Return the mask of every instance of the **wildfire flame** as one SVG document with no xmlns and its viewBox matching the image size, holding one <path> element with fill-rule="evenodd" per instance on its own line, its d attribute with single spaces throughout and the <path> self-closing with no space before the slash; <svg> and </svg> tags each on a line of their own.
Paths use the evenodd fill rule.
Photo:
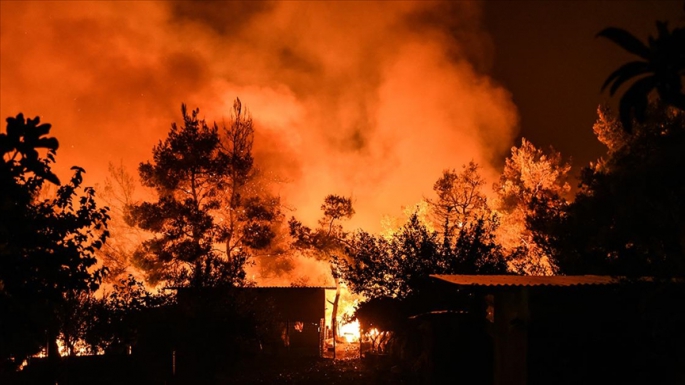
<svg viewBox="0 0 685 385">
<path fill-rule="evenodd" d="M 346 339 L 347 342 L 350 343 L 359 341 L 360 337 L 360 326 L 358 320 L 353 320 L 355 321 L 342 325 L 340 328 L 340 336 Z"/>
</svg>

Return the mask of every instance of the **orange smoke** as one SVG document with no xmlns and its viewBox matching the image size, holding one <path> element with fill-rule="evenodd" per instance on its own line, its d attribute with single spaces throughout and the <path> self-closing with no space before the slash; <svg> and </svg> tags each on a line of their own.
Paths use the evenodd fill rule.
<svg viewBox="0 0 685 385">
<path fill-rule="evenodd" d="M 321 2 L 244 3 L 226 2 L 0 2 L 0 113 L 3 118 L 22 112 L 29 116 L 39 115 L 54 126 L 52 132 L 60 141 L 56 168 L 63 180 L 74 163 L 85 168 L 87 185 L 104 181 L 108 162 L 123 162 L 133 174 L 139 162 L 150 159 L 152 146 L 165 137 L 172 121 L 178 121 L 181 102 L 198 108 L 209 121 L 229 120 L 233 100 L 238 95 L 254 116 L 257 133 L 255 153 L 262 170 L 290 183 L 278 184 L 278 194 L 298 212 L 291 213 L 313 225 L 325 194 L 353 195 L 357 214 L 349 226 L 378 231 L 382 214 L 399 214 L 402 205 L 414 204 L 427 194 L 444 168 L 456 168 L 472 159 L 484 166 L 487 179 L 494 181 L 501 156 L 507 152 L 517 132 L 517 114 L 508 92 L 485 74 L 491 52 L 487 35 L 481 28 L 479 3 Z"/>
</svg>

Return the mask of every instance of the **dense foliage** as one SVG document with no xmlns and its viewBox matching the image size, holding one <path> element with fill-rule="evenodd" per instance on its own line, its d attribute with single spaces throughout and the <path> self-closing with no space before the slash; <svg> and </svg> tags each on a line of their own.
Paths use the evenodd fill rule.
<svg viewBox="0 0 685 385">
<path fill-rule="evenodd" d="M 674 383 L 682 380 L 683 312 L 685 264 L 685 28 L 669 29 L 665 23 L 657 22 L 658 34 L 644 43 L 623 29 L 607 28 L 598 34 L 638 57 L 610 74 L 602 87 L 613 95 L 630 82 L 620 100 L 618 117 L 602 106 L 592 131 L 607 148 L 606 155 L 582 169 L 575 198 L 568 183 L 571 166 L 555 149 L 542 150 L 523 138 L 504 161 L 502 173 L 488 195 L 478 164 L 472 161 L 458 169 L 446 169 L 433 185 L 434 199 L 426 199 L 381 235 L 344 229 L 342 223 L 355 214 L 351 197 L 326 195 L 318 226 L 311 228 L 294 218 L 289 221 L 290 250 L 329 263 L 336 290 L 330 322 L 335 342 L 343 287 L 361 298 L 356 315 L 365 329 L 375 328 L 385 346 L 394 337 L 405 361 L 434 373 L 437 361 L 451 368 L 450 382 L 472 369 L 484 383 L 490 383 L 492 337 L 526 334 L 531 382 L 583 382 L 594 367 L 604 369 L 595 381 Z M 206 123 L 197 110 L 181 108 L 183 123 L 173 123 L 167 136 L 153 148 L 151 161 L 141 163 L 137 170 L 143 185 L 155 191 L 155 202 L 134 202 L 135 181 L 122 167 L 110 166 L 106 203 L 117 203 L 113 221 L 108 208 L 97 205 L 94 188 L 83 186 L 84 168 L 73 167 L 71 179 L 63 185 L 52 169 L 59 141 L 49 136 L 51 125 L 19 115 L 7 119 L 6 131 L 0 134 L 0 374 L 17 371 L 28 358 L 43 350 L 48 354 L 49 381 L 26 381 L 32 383 L 60 383 L 69 378 L 68 366 L 53 365 L 60 354 L 105 354 L 138 359 L 156 382 L 178 358 L 186 372 L 172 381 L 214 382 L 213 374 L 253 353 L 280 350 L 288 336 L 274 306 L 241 289 L 249 284 L 244 267 L 259 253 L 272 254 L 282 219 L 279 199 L 270 194 L 252 155 L 254 128 L 252 119 L 236 98 L 229 126 Z M 525 302 L 548 309 L 563 308 L 559 316 L 518 314 L 505 330 L 494 331 L 485 316 L 489 304 L 503 312 L 501 298 L 484 301 L 480 289 L 442 286 L 428 277 L 437 274 L 508 274 L 593 274 L 645 279 L 610 287 L 595 299 L 583 297 L 584 287 L 576 291 L 546 287 L 526 292 Z M 154 294 L 132 276 L 120 280 L 133 266 L 142 270 L 148 283 L 176 286 L 179 301 L 169 293 Z M 117 223 L 117 241 L 105 245 L 112 222 Z M 111 268 L 114 285 L 96 293 Z"/>
<path fill-rule="evenodd" d="M 104 292 L 100 299 L 92 295 L 81 299 L 77 311 L 79 319 L 78 340 L 83 344 L 86 351 L 91 354 L 102 353 L 128 354 L 137 347 L 140 325 L 145 322 L 145 318 L 152 309 L 170 305 L 174 303 L 174 297 L 169 293 L 152 293 L 146 289 L 143 283 L 136 280 L 129 274 L 128 278 L 122 279 L 112 286 L 111 290 Z"/>
<path fill-rule="evenodd" d="M 182 105 L 183 126 L 173 124 L 167 138 L 153 148 L 153 162 L 140 163 L 139 172 L 144 185 L 155 189 L 159 200 L 155 202 L 145 202 L 131 206 L 129 222 L 156 234 L 153 238 L 145 241 L 135 257 L 135 263 L 146 271 L 151 282 L 162 280 L 175 285 L 200 287 L 223 284 L 242 285 L 245 279 L 244 267 L 251 256 L 250 251 L 267 248 L 275 235 L 270 226 L 280 216 L 278 200 L 259 191 L 248 191 L 255 172 L 251 152 L 253 136 L 252 120 L 242 112 L 240 101 L 236 99 L 233 123 L 221 132 L 216 124 L 211 126 L 198 117 L 199 109 L 190 112 Z M 222 243 L 226 245 L 223 250 L 217 246 Z"/>
<path fill-rule="evenodd" d="M 321 209 L 324 215 L 319 221 L 319 226 L 313 229 L 306 226 L 293 217 L 288 222 L 291 236 L 293 240 L 291 248 L 312 256 L 317 259 L 329 262 L 336 289 L 334 300 L 332 304 L 331 323 L 334 339 L 337 332 L 338 309 L 341 295 L 340 271 L 334 261 L 345 257 L 345 248 L 349 235 L 343 228 L 340 221 L 345 219 L 349 219 L 355 214 L 351 198 L 332 194 L 325 197 Z"/>
<path fill-rule="evenodd" d="M 80 196 L 83 168 L 73 167 L 74 174 L 69 182 L 59 187 L 53 198 L 41 198 L 41 191 L 48 183 L 60 185 L 59 179 L 50 169 L 58 147 L 57 139 L 46 136 L 52 127 L 48 124 L 40 124 L 39 118 L 26 119 L 20 114 L 13 118 L 8 118 L 6 133 L 0 135 L 0 150 L 2 157 L 0 163 L 0 238 L 0 358 L 5 364 L 18 365 L 27 357 L 46 347 L 52 356 L 56 355 L 55 340 L 58 334 L 68 333 L 71 321 L 69 307 L 74 298 L 98 288 L 106 269 L 96 267 L 95 251 L 101 247 L 107 238 L 108 209 L 97 207 L 94 188 L 86 187 Z M 39 151 L 47 151 L 43 158 Z"/>
<path fill-rule="evenodd" d="M 510 156 L 506 159 L 504 169 L 499 180 L 493 187 L 497 195 L 496 202 L 497 211 L 502 223 L 497 235 L 508 255 L 508 262 L 510 270 L 518 274 L 531 275 L 553 275 L 556 271 L 553 256 L 542 248 L 527 223 L 532 218 L 546 212 L 564 210 L 567 204 L 566 195 L 569 191 L 568 174 L 571 168 L 570 164 L 564 161 L 560 153 L 551 148 L 547 151 L 537 148 L 523 137 L 520 147 L 512 147 Z"/>
<path fill-rule="evenodd" d="M 479 172 L 479 166 L 472 161 L 459 172 L 447 169 L 434 185 L 437 199 L 428 201 L 433 221 L 432 225 L 441 231 L 430 230 L 430 224 L 421 220 L 417 212 L 413 213 L 399 229 L 383 236 L 378 236 L 359 230 L 347 238 L 344 253 L 334 259 L 342 279 L 353 292 L 363 295 L 367 300 L 390 298 L 403 299 L 413 295 L 428 279 L 431 274 L 501 274 L 507 271 L 506 254 L 497 237 L 499 218 L 489 207 L 486 197 L 482 189 L 485 183 Z"/>
<path fill-rule="evenodd" d="M 405 298 L 415 293 L 426 281 L 431 274 L 497 274 L 506 272 L 506 266 L 502 249 L 496 241 L 494 231 L 497 225 L 496 221 L 486 218 L 480 218 L 462 226 L 457 236 L 441 242 L 438 233 L 429 231 L 414 214 L 403 227 L 388 239 L 370 234 L 360 230 L 353 235 L 347 244 L 347 258 L 335 258 L 342 279 L 354 293 L 362 294 L 366 299 L 389 298 Z"/>
<path fill-rule="evenodd" d="M 685 113 L 681 110 L 653 106 L 647 111 L 644 123 L 634 122 L 631 135 L 622 135 L 621 123 L 604 110 L 600 110 L 600 117 L 595 126 L 595 131 L 608 148 L 607 159 L 601 159 L 583 170 L 579 194 L 567 210 L 538 217 L 539 222 L 533 222 L 545 234 L 553 233 L 547 243 L 556 255 L 562 271 L 568 274 L 606 274 L 630 276 L 685 276 L 685 174 L 682 170 L 685 165 Z"/>
</svg>

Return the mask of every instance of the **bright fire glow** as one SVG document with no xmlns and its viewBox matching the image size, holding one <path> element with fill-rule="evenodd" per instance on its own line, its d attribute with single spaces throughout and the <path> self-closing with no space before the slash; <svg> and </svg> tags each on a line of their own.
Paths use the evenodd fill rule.
<svg viewBox="0 0 685 385">
<path fill-rule="evenodd" d="M 83 356 L 92 355 L 88 348 L 87 344 L 82 340 L 77 340 L 74 344 L 73 348 L 73 352 L 70 352 L 68 348 L 62 338 L 58 338 L 56 342 L 57 344 L 59 355 L 63 357 L 69 356 L 71 354 L 78 356 Z M 100 348 L 98 348 L 94 355 L 103 355 L 105 351 Z"/>
<path fill-rule="evenodd" d="M 341 2 L 275 2 L 266 6 L 256 2 L 133 2 L 125 5 L 113 2 L 2 2 L 2 62 L 0 111 L 3 119 L 21 112 L 30 117 L 38 115 L 55 127 L 51 133 L 61 141 L 55 170 L 63 180 L 68 179 L 71 165 L 86 167 L 88 184 L 102 182 L 107 175 L 107 162 L 120 163 L 135 175 L 139 163 L 150 159 L 152 146 L 167 136 L 171 122 L 179 122 L 179 104 L 201 109 L 201 116 L 211 122 L 229 118 L 234 99 L 238 95 L 254 115 L 256 126 L 254 157 L 261 170 L 289 181 L 278 189 L 304 223 L 315 224 L 320 216 L 320 200 L 329 193 L 348 194 L 354 191 L 356 214 L 349 227 L 377 231 L 380 215 L 397 213 L 399 208 L 422 199 L 443 169 L 457 167 L 472 159 L 483 166 L 494 182 L 500 164 L 490 168 L 490 161 L 506 153 L 518 132 L 517 111 L 508 92 L 480 70 L 477 58 L 465 53 L 487 51 L 489 36 L 484 33 L 477 16 L 482 6 L 475 2 Z M 56 42 L 70 41 L 69 49 Z M 235 14 L 244 16 L 235 24 Z M 83 135 L 85 127 L 96 128 Z"/>
<path fill-rule="evenodd" d="M 348 343 L 359 341 L 360 335 L 360 326 L 358 320 L 345 324 L 340 327 L 340 335 L 346 339 Z"/>
</svg>

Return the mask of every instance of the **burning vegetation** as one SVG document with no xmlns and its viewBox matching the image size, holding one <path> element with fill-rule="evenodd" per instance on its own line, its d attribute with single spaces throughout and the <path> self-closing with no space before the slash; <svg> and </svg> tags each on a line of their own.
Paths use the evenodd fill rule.
<svg viewBox="0 0 685 385">
<path fill-rule="evenodd" d="M 66 250 L 76 249 L 78 254 L 54 251 L 78 263 L 64 262 L 65 274 L 72 270 L 83 277 L 77 281 L 62 277 L 63 291 L 55 296 L 54 318 L 45 319 L 45 333 L 37 333 L 36 338 L 47 338 L 48 344 L 36 343 L 30 351 L 7 350 L 6 362 L 23 369 L 28 359 L 66 355 L 132 354 L 138 349 L 147 349 L 140 335 L 164 338 L 141 327 L 142 318 L 173 316 L 180 322 L 166 332 L 185 334 L 167 349 L 206 358 L 189 365 L 209 374 L 220 366 L 217 356 L 227 359 L 242 351 L 258 354 L 276 354 L 283 349 L 336 358 L 394 353 L 417 337 L 407 331 L 453 318 L 462 327 L 479 328 L 471 317 L 482 313 L 477 297 L 468 291 L 455 294 L 458 304 L 446 305 L 441 297 L 426 297 L 432 290 L 429 277 L 436 274 L 518 274 L 549 275 L 564 271 L 591 272 L 571 260 L 581 239 L 568 246 L 568 235 L 579 237 L 586 233 L 573 228 L 577 215 L 587 215 L 583 205 L 599 204 L 606 183 L 625 183 L 618 174 L 635 161 L 662 162 L 664 157 L 641 159 L 646 152 L 635 148 L 670 148 L 661 142 L 667 137 L 679 144 L 684 126 L 682 111 L 654 108 L 651 116 L 660 128 L 636 122 L 630 135 L 621 134 L 620 123 L 602 108 L 594 128 L 599 139 L 608 146 L 608 157 L 588 166 L 575 201 L 567 202 L 569 166 L 555 150 L 541 151 L 524 139 L 519 147 L 513 147 L 498 181 L 488 190 L 478 164 L 470 162 L 459 171 L 446 169 L 432 187 L 436 195 L 405 211 L 408 217 L 391 221 L 402 225 L 377 234 L 360 229 L 348 231 L 343 224 L 355 215 L 352 198 L 332 194 L 325 197 L 321 209 L 323 214 L 316 227 L 309 227 L 294 217 L 285 222 L 282 206 L 251 155 L 254 133 L 251 117 L 244 115 L 241 100 L 235 99 L 233 121 L 221 129 L 198 118 L 199 111 L 182 108 L 183 125 L 173 124 L 168 136 L 153 148 L 153 161 L 140 163 L 139 171 L 142 182 L 153 189 L 156 201 L 132 201 L 130 179 L 124 169 L 114 167 L 106 189 L 114 206 L 98 209 L 91 187 L 77 203 L 72 201 L 84 170 L 76 168 L 71 183 L 59 188 L 55 199 L 39 200 L 37 191 L 47 183 L 60 183 L 49 169 L 58 143 L 47 136 L 50 125 L 39 125 L 39 119 L 9 118 L 5 140 L 4 173 L 16 183 L 16 199 L 23 197 L 25 207 L 38 213 L 36 226 L 49 218 L 63 231 Z M 609 258 L 592 266 L 610 274 L 652 271 L 655 277 L 676 272 L 667 253 L 661 262 L 648 259 L 628 261 L 618 256 L 635 249 L 636 242 L 649 249 L 655 246 L 627 232 L 613 236 L 632 237 L 621 248 L 608 251 Z M 246 293 L 276 281 L 285 282 L 284 292 L 300 293 L 309 288 L 323 293 L 312 302 L 316 310 L 308 316 L 283 309 L 283 303 L 295 303 L 305 298 L 251 296 Z M 149 284 L 165 290 L 194 290 L 192 296 L 175 305 L 173 295 L 150 293 L 133 274 L 121 281 L 125 272 L 134 272 Z M 140 243 L 134 247 L 113 242 L 116 247 L 106 248 L 106 239 L 128 239 L 137 226 Z M 21 293 L 23 286 L 15 278 L 4 276 L 2 282 L 5 293 Z M 320 270 L 303 279 L 293 279 L 305 260 Z M 45 250 L 29 242 L 20 247 L 22 255 L 39 257 Z M 206 341 L 224 327 L 229 327 L 217 341 L 198 351 L 198 341 Z M 227 340 L 237 350 L 214 356 Z M 665 245 L 674 253 L 683 253 L 682 244 Z M 48 148 L 44 159 L 35 148 Z M 671 231 L 681 228 L 672 224 L 662 230 Z M 187 327 L 207 330 L 189 333 Z M 107 264 L 118 267 L 109 274 Z M 449 310 L 432 311 L 447 305 Z M 18 239 L 30 239 L 23 232 Z"/>
<path fill-rule="evenodd" d="M 445 326 L 455 340 L 479 347 L 474 356 L 491 357 L 488 343 L 495 319 L 493 297 L 468 287 L 437 296 L 432 275 L 521 275 L 594 274 L 677 283 L 685 274 L 685 161 L 685 114 L 673 87 L 649 104 L 642 96 L 621 104 L 620 117 L 600 106 L 593 132 L 607 148 L 606 155 L 582 169 L 577 191 L 571 191 L 571 164 L 556 149 L 540 149 L 525 138 L 512 147 L 516 117 L 508 95 L 465 60 L 468 48 L 427 23 L 437 10 L 416 3 L 395 9 L 378 24 L 364 22 L 368 13 L 346 10 L 337 22 L 359 26 L 349 52 L 327 52 L 332 42 L 348 41 L 335 29 L 321 27 L 321 37 L 291 18 L 303 5 L 254 6 L 243 22 L 258 32 L 244 42 L 223 43 L 225 36 L 245 36 L 244 32 L 223 30 L 220 22 L 203 30 L 195 21 L 204 11 L 183 12 L 185 5 L 143 5 L 151 14 L 150 23 L 128 23 L 124 32 L 136 36 L 151 27 L 166 43 L 180 37 L 166 27 L 166 17 L 180 22 L 182 33 L 198 35 L 196 57 L 152 45 L 148 59 L 182 72 L 185 85 L 214 95 L 208 110 L 218 121 L 209 120 L 199 108 L 181 105 L 180 121 L 163 134 L 155 117 L 145 121 L 155 127 L 142 142 L 153 150 L 147 160 L 137 149 L 121 152 L 141 163 L 132 175 L 127 160 L 110 164 L 102 186 L 84 187 L 84 168 L 72 166 L 69 182 L 62 184 L 55 165 L 58 142 L 39 118 L 9 117 L 0 141 L 0 215 L 0 357 L 2 369 L 23 370 L 34 360 L 54 365 L 59 356 L 143 356 L 154 374 L 204 379 L 243 359 L 303 354 L 315 357 L 414 357 L 417 372 L 433 365 L 424 342 L 435 340 Z M 215 42 L 233 54 L 253 44 L 278 47 L 268 53 L 247 50 L 238 60 L 246 69 L 228 77 L 222 68 L 228 59 L 208 48 Z M 143 62 L 148 50 L 114 44 L 110 61 L 127 55 Z M 286 32 L 283 46 L 262 28 L 270 20 Z M 256 100 L 253 114 L 239 98 L 226 102 L 226 94 L 244 90 L 246 101 Z M 630 39 L 613 29 L 600 34 L 630 48 Z M 682 29 L 670 31 L 660 24 L 661 39 L 682 38 Z M 448 93 L 458 99 L 459 113 L 450 105 L 437 107 Z M 366 85 L 356 88 L 345 81 L 352 75 L 364 77 Z M 666 311 L 659 307 L 646 322 L 659 323 Z M 62 38 L 74 32 L 58 23 L 53 31 Z M 400 30 L 382 45 L 385 27 Z M 162 94 L 149 104 L 166 112 Z M 516 328 L 528 321 L 524 314 L 506 327 Z M 461 142 L 464 151 L 457 156 L 449 143 Z M 60 122 L 71 123 L 75 118 L 56 114 Z M 105 83 L 114 94 L 130 92 Z M 56 54 L 57 60 L 70 65 L 72 58 Z M 29 81 L 20 79 L 8 87 L 19 88 Z M 426 35 L 435 37 L 430 44 L 419 44 Z M 295 45 L 303 33 L 312 38 Z M 94 116 L 86 115 L 83 124 L 93 123 Z M 76 8 L 67 17 L 82 17 Z M 680 299 L 678 288 L 667 295 Z M 108 28 L 93 27 L 105 36 Z M 205 101 L 194 93 L 191 102 Z M 310 207 L 321 202 L 320 213 Z"/>
</svg>

